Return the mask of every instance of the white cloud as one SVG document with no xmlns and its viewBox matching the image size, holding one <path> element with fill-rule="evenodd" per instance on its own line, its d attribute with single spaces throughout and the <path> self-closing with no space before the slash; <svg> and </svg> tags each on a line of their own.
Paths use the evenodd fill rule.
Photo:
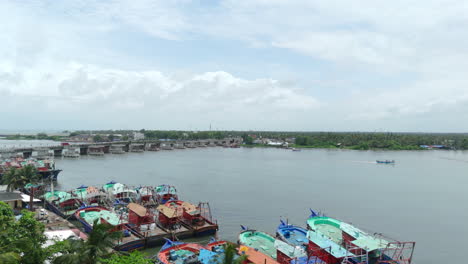
<svg viewBox="0 0 468 264">
<path fill-rule="evenodd" d="M 128 121 L 136 126 L 140 126 L 153 115 L 160 117 L 182 118 L 195 120 L 202 115 L 209 119 L 217 119 L 223 116 L 230 116 L 236 123 L 250 116 L 261 115 L 275 116 L 284 111 L 288 113 L 313 109 L 319 106 L 318 102 L 312 97 L 304 94 L 294 88 L 282 86 L 280 82 L 270 79 L 245 80 L 224 72 L 208 72 L 191 76 L 185 79 L 177 79 L 157 71 L 127 71 L 101 68 L 93 65 L 81 65 L 77 63 L 71 63 L 58 69 L 53 70 L 32 68 L 24 71 L 24 76 L 28 76 L 26 81 L 19 76 L 4 80 L 0 88 L 5 89 L 7 98 L 19 97 L 26 102 L 30 102 L 29 98 L 40 99 L 42 105 L 47 105 L 47 114 L 59 115 L 72 113 L 79 110 L 79 115 L 88 117 L 92 119 L 92 113 L 99 113 L 103 114 L 102 118 L 110 118 L 118 120 L 122 116 L 129 117 L 129 111 L 137 118 Z M 4 103 L 0 110 L 6 111 L 12 106 Z M 14 84 L 16 89 L 8 89 Z M 165 125 L 172 122 L 162 121 Z M 27 112 L 31 109 L 27 108 L 23 112 Z"/>
<path fill-rule="evenodd" d="M 141 127 L 145 119 L 156 117 L 161 123 L 165 116 L 183 123 L 208 122 L 215 119 L 226 124 L 224 113 L 234 117 L 231 127 L 248 128 L 259 120 L 249 116 L 262 116 L 263 127 L 283 129 L 353 129 L 372 130 L 373 124 L 359 122 L 380 122 L 395 130 L 409 130 L 399 122 L 403 119 L 417 123 L 419 117 L 430 118 L 443 122 L 437 114 L 442 112 L 449 116 L 450 111 L 465 111 L 468 94 L 466 71 L 468 67 L 468 6 L 462 1 L 400 1 L 366 0 L 357 2 L 334 0 L 224 0 L 209 4 L 203 1 L 178 0 L 172 1 L 87 0 L 56 2 L 38 1 L 21 3 L 12 1 L 0 2 L 0 78 L 0 95 L 5 102 L 0 106 L 1 112 L 11 112 L 17 105 L 26 110 L 29 101 L 44 103 L 49 115 L 60 116 L 60 111 L 81 120 L 96 112 L 111 120 L 118 116 L 136 116 L 131 123 Z M 187 69 L 191 73 L 181 77 L 176 72 L 149 65 L 134 57 L 135 50 L 130 45 L 125 52 L 112 46 L 132 35 L 127 32 L 168 40 L 181 45 L 190 40 L 232 40 L 254 49 L 270 49 L 276 52 L 287 50 L 308 58 L 300 63 L 302 79 L 312 78 L 308 74 L 313 72 L 315 88 L 270 76 L 263 78 L 248 78 L 235 76 L 222 67 L 209 70 Z M 323 89 L 325 82 L 336 88 L 332 93 Z M 354 73 L 359 73 L 359 85 L 354 84 Z M 247 71 L 250 65 L 234 65 Z M 354 95 L 341 98 L 341 92 Z M 182 66 L 184 58 L 175 58 Z M 225 65 L 231 64 L 227 53 Z M 315 122 L 301 122 L 308 117 Z M 168 61 L 161 60 L 156 63 L 163 65 Z M 465 125 L 453 129 L 468 129 Z M 280 67 L 289 67 L 283 62 Z"/>
</svg>

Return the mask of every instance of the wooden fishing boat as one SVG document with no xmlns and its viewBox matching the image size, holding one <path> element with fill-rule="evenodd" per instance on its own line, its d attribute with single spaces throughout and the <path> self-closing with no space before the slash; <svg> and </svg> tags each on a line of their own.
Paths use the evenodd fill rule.
<svg viewBox="0 0 468 264">
<path fill-rule="evenodd" d="M 352 225 L 333 218 L 320 215 L 311 210 L 312 214 L 307 221 L 308 229 L 307 237 L 309 241 L 307 250 L 309 256 L 317 256 L 328 264 L 349 263 L 366 263 L 385 264 L 392 263 L 407 264 L 411 263 L 415 244 L 414 242 L 405 242 L 388 240 L 377 233 L 371 234 L 367 233 Z"/>
<path fill-rule="evenodd" d="M 283 241 L 291 245 L 303 247 L 304 249 L 306 248 L 308 243 L 307 234 L 307 230 L 301 227 L 292 225 L 284 222 L 285 221 L 280 220 L 280 224 L 277 229 L 276 233 L 278 238 Z"/>
<path fill-rule="evenodd" d="M 168 185 L 160 185 L 156 187 L 155 186 L 154 193 L 155 199 L 158 204 L 165 204 L 167 201 L 172 200 L 177 200 L 179 199 L 176 188 L 174 186 Z"/>
<path fill-rule="evenodd" d="M 159 246 L 163 245 L 166 239 L 172 237 L 172 234 L 161 228 L 157 226 L 154 215 L 152 211 L 138 204 L 134 203 L 127 204 L 128 214 L 128 222 L 131 228 L 136 231 L 140 234 L 145 237 L 145 246 L 148 247 Z"/>
<path fill-rule="evenodd" d="M 78 197 L 71 193 L 62 191 L 50 191 L 45 193 L 43 197 L 46 203 L 46 208 L 58 215 L 64 218 L 73 218 L 75 211 L 85 204 L 81 201 Z"/>
<path fill-rule="evenodd" d="M 206 246 L 204 246 L 194 243 L 175 242 L 168 239 L 167 241 L 158 254 L 158 259 L 161 263 L 166 264 L 186 264 L 190 263 L 197 264 L 208 264 L 223 263 L 225 256 L 224 249 L 224 245 L 229 242 L 223 241 L 212 241 Z"/>
<path fill-rule="evenodd" d="M 201 250 L 207 250 L 202 246 L 195 243 L 188 243 L 178 242 L 167 240 L 157 255 L 159 261 L 164 264 L 180 264 L 193 263 L 197 263 Z"/>
<path fill-rule="evenodd" d="M 241 255 L 247 255 L 247 263 L 260 264 L 281 264 L 271 257 L 251 247 L 245 245 L 241 245 L 238 251 L 240 256 Z"/>
<path fill-rule="evenodd" d="M 278 238 L 288 245 L 281 244 L 278 240 L 274 242 L 277 250 L 277 258 L 278 262 L 282 263 L 299 264 L 315 264 L 324 263 L 321 259 L 315 256 L 308 257 L 307 252 L 308 239 L 307 238 L 307 230 L 301 227 L 289 224 L 284 222 L 285 221 L 280 220 L 281 222 L 277 229 L 277 238 Z"/>
<path fill-rule="evenodd" d="M 104 206 L 108 206 L 110 202 L 108 194 L 107 194 L 98 188 L 93 186 L 88 186 L 82 185 L 77 188 L 71 191 L 76 196 L 87 206 L 99 206 L 97 205 Z"/>
<path fill-rule="evenodd" d="M 240 245 L 244 245 L 253 248 L 266 255 L 272 258 L 272 259 L 276 259 L 277 255 L 275 244 L 275 238 L 268 234 L 260 231 L 252 230 L 243 227 L 244 230 L 239 234 L 239 239 L 238 241 Z"/>
<path fill-rule="evenodd" d="M 178 225 L 181 225 L 191 230 L 194 236 L 198 236 L 211 235 L 215 234 L 218 229 L 218 225 L 213 220 L 207 203 L 201 203 L 197 206 L 187 202 L 176 200 L 178 201 L 170 201 L 157 207 L 159 223 L 166 228 L 171 228 Z"/>
<path fill-rule="evenodd" d="M 75 216 L 78 221 L 83 225 L 85 232 L 91 232 L 95 221 L 98 223 L 106 223 L 114 227 L 108 232 L 123 232 L 123 237 L 115 244 L 115 249 L 121 251 L 130 251 L 138 249 L 144 248 L 145 244 L 145 238 L 135 230 L 131 228 L 124 214 L 118 214 L 100 206 L 91 206 L 89 207 L 85 207 L 80 209 L 75 212 Z"/>
<path fill-rule="evenodd" d="M 130 188 L 123 184 L 113 181 L 111 181 L 103 186 L 103 188 L 104 192 L 108 193 L 111 199 L 119 203 L 128 203 L 136 201 L 136 197 L 137 197 L 136 191 Z"/>
</svg>

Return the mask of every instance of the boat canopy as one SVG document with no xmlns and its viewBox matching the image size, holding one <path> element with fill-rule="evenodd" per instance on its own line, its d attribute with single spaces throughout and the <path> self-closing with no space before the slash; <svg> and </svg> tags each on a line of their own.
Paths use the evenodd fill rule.
<svg viewBox="0 0 468 264">
<path fill-rule="evenodd" d="M 103 219 L 108 223 L 113 226 L 118 226 L 116 225 L 122 224 L 122 222 L 118 215 L 114 213 L 107 210 L 93 211 L 88 211 L 84 210 L 79 212 L 79 214 L 81 218 L 85 220 L 88 224 L 93 225 L 94 221 L 98 218 L 98 223 L 101 223 L 102 218 Z"/>
<path fill-rule="evenodd" d="M 307 220 L 307 223 L 311 230 L 319 234 L 317 238 L 320 238 L 320 234 L 332 240 L 339 245 L 343 237 L 342 232 L 344 232 L 356 240 L 352 240 L 352 243 L 360 248 L 364 249 L 369 252 L 378 249 L 382 249 L 386 248 L 389 242 L 381 238 L 378 238 L 367 233 L 350 224 L 328 217 L 312 217 Z"/>
</svg>

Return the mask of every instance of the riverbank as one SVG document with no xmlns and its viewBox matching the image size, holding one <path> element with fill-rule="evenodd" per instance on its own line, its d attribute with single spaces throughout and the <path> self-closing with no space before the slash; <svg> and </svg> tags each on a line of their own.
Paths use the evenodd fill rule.
<svg viewBox="0 0 468 264">
<path fill-rule="evenodd" d="M 245 144 L 240 145 L 243 147 L 250 148 L 280 148 L 287 149 L 291 148 L 304 149 L 337 149 L 360 150 L 388 150 L 395 151 L 400 150 L 404 151 L 409 150 L 427 150 L 426 148 L 422 148 L 417 146 L 402 146 L 383 148 L 372 148 L 364 146 L 359 145 L 353 146 L 344 146 L 326 145 L 322 145 L 318 146 L 314 145 L 305 145 L 291 144 L 287 147 L 281 146 L 274 146 L 266 144 L 253 144 L 251 145 Z"/>
</svg>

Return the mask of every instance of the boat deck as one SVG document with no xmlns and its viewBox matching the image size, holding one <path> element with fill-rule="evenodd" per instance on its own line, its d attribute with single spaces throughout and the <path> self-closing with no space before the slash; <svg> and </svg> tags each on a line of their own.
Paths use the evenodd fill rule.
<svg viewBox="0 0 468 264">
<path fill-rule="evenodd" d="M 269 236 L 264 233 L 255 231 L 251 232 L 248 231 L 241 234 L 240 242 L 245 245 L 252 248 L 256 249 L 261 252 L 274 259 L 276 259 L 276 249 L 274 246 L 274 238 L 273 238 Z"/>
<path fill-rule="evenodd" d="M 331 225 L 325 224 L 317 224 L 316 227 L 317 231 L 328 237 L 334 242 L 339 245 L 342 244 L 343 239 L 342 236 L 342 231 L 341 229 Z"/>
<path fill-rule="evenodd" d="M 297 246 L 302 246 L 307 244 L 308 242 L 308 240 L 305 233 L 293 229 L 289 229 L 289 236 L 287 237 L 283 236 L 288 243 Z"/>
<path fill-rule="evenodd" d="M 278 262 L 274 259 L 252 248 L 248 247 L 240 246 L 239 251 L 240 255 L 247 255 L 248 257 L 248 261 L 254 263 L 272 264 L 276 264 L 280 263 Z"/>
</svg>

